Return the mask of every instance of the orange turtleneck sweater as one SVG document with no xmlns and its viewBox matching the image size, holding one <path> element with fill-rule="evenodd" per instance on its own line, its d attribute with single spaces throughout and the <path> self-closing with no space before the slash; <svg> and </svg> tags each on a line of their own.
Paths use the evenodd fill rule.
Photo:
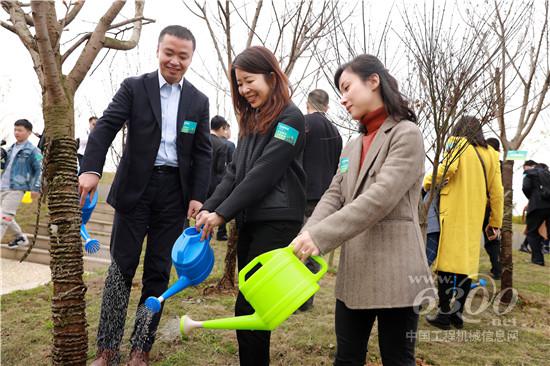
<svg viewBox="0 0 550 366">
<path fill-rule="evenodd" d="M 388 116 L 384 106 L 383 106 L 365 115 L 361 120 L 360 123 L 366 128 L 367 132 L 363 137 L 362 142 L 362 153 L 360 162 L 360 166 L 362 166 L 366 155 L 380 127 Z"/>
</svg>

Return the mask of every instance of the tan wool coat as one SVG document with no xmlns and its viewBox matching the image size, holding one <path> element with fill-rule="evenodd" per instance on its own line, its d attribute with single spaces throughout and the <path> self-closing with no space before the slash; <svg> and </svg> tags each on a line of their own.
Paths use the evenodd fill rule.
<svg viewBox="0 0 550 366">
<path fill-rule="evenodd" d="M 307 230 L 323 254 L 342 246 L 336 284 L 336 298 L 344 302 L 348 308 L 359 309 L 405 307 L 417 305 L 427 298 L 436 297 L 431 274 L 428 266 L 418 216 L 418 206 L 424 169 L 424 149 L 422 136 L 418 127 L 410 121 L 398 122 L 388 116 L 378 131 L 360 168 L 363 134 L 350 141 L 341 154 L 339 169 L 302 231 Z"/>
</svg>

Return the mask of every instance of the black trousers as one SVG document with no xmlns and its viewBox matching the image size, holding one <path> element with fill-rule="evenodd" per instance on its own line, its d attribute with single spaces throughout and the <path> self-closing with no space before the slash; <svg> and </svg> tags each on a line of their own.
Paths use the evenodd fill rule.
<svg viewBox="0 0 550 366">
<path fill-rule="evenodd" d="M 471 280 L 467 275 L 438 271 L 437 274 L 438 287 L 439 305 L 440 312 L 444 314 L 455 314 L 455 312 L 462 315 L 466 299 L 470 291 L 471 285 Z M 451 309 L 451 301 L 454 296 L 455 301 Z"/>
<path fill-rule="evenodd" d="M 302 223 L 293 221 L 272 221 L 268 222 L 255 222 L 242 224 L 239 230 L 237 248 L 238 268 L 240 272 L 250 261 L 259 255 L 272 250 L 288 246 L 293 238 L 294 239 L 301 229 Z M 269 365 L 270 359 L 270 331 L 250 331 L 236 330 L 239 349 L 240 366 L 258 366 Z M 235 306 L 235 315 L 237 316 L 253 314 L 255 311 L 239 291 Z"/>
<path fill-rule="evenodd" d="M 138 307 L 150 296 L 158 297 L 166 290 L 169 282 L 171 266 L 171 250 L 175 241 L 182 232 L 186 215 L 187 201 L 183 194 L 177 170 L 172 172 L 154 172 L 140 201 L 130 213 L 115 212 L 110 246 L 112 262 L 105 284 L 103 295 L 97 341 L 98 348 L 118 350 L 122 337 L 132 281 L 139 263 L 144 239 L 147 234 L 147 242 L 144 259 L 141 296 Z M 162 307 L 160 312 L 144 325 L 144 317 L 137 314 L 133 333 L 131 338 L 132 348 L 138 348 L 147 352 L 151 349 L 162 312 Z M 148 326 L 148 331 L 136 330 Z"/>
<path fill-rule="evenodd" d="M 486 210 L 483 226 L 482 230 L 484 239 L 484 246 L 487 253 L 490 259 L 491 265 L 491 273 L 496 277 L 500 277 L 501 273 L 500 254 L 500 249 L 501 243 L 500 239 L 489 240 L 485 232 L 485 228 L 487 227 L 489 220 L 490 210 Z"/>
<path fill-rule="evenodd" d="M 543 237 L 538 233 L 538 229 L 543 222 L 546 221 L 547 229 L 550 234 L 550 209 L 537 209 L 528 213 L 526 218 L 527 234 L 527 240 L 531 249 L 531 262 L 537 264 L 544 265 L 543 244 Z"/>
<path fill-rule="evenodd" d="M 335 325 L 337 340 L 337 348 L 334 366 L 341 366 L 345 365 L 354 366 L 365 366 L 370 335 L 375 319 L 378 319 L 378 330 L 379 344 L 383 366 L 416 366 L 415 355 L 415 345 L 418 322 L 418 314 L 413 307 L 374 309 L 350 309 L 341 300 L 336 300 L 335 319 Z"/>
<path fill-rule="evenodd" d="M 227 233 L 226 222 L 218 227 L 217 234 L 217 239 L 219 240 L 224 237 L 227 237 L 228 234 Z"/>
<path fill-rule="evenodd" d="M 315 208 L 319 201 L 320 200 L 308 200 L 306 205 L 304 225 L 311 216 Z M 314 273 L 316 273 L 320 270 L 320 266 L 317 262 L 310 258 L 308 258 L 305 263 L 307 268 Z M 306 311 L 313 306 L 314 296 L 313 294 L 300 308 L 300 310 Z"/>
</svg>

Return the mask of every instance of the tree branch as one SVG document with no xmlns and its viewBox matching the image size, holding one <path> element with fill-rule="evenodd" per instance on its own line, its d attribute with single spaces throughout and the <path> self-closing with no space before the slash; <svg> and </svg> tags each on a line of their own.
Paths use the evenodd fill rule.
<svg viewBox="0 0 550 366">
<path fill-rule="evenodd" d="M 61 60 L 61 64 L 63 64 L 68 57 L 83 43 L 90 38 L 92 33 L 86 33 L 76 42 L 62 55 Z"/>
<path fill-rule="evenodd" d="M 62 29 L 63 29 L 73 21 L 79 13 L 85 3 L 85 0 L 78 0 L 73 3 L 72 2 L 72 7 L 67 13 L 63 19 L 59 20 L 59 24 L 61 28 Z"/>
<path fill-rule="evenodd" d="M 67 87 L 74 93 L 82 81 L 89 70 L 99 52 L 101 51 L 106 33 L 113 21 L 126 3 L 125 1 L 114 1 L 109 8 L 101 18 L 90 37 L 84 49 L 80 55 L 75 65 L 67 77 Z M 136 0 L 136 10 L 140 1 Z"/>
<path fill-rule="evenodd" d="M 36 34 L 36 41 L 39 55 L 44 76 L 44 84 L 47 97 L 52 97 L 52 102 L 61 104 L 65 102 L 65 93 L 61 85 L 61 72 L 60 65 L 57 64 L 55 54 L 51 44 L 47 17 L 50 10 L 50 3 L 43 1 L 32 1 L 31 5 Z"/>
<path fill-rule="evenodd" d="M 10 31 L 16 34 L 17 34 L 15 27 L 14 27 L 8 23 L 4 22 L 5 21 L 0 20 L 0 26 L 1 26 Z"/>
<path fill-rule="evenodd" d="M 228 69 L 229 65 L 226 66 L 225 62 L 223 58 L 222 53 L 218 44 L 219 43 L 216 37 L 208 16 L 206 8 L 206 3 L 202 6 L 195 0 L 195 5 L 198 7 L 202 14 L 202 16 L 197 14 L 195 15 L 197 16 L 205 21 L 215 48 L 217 54 L 218 60 L 224 71 L 228 81 L 230 78 L 230 73 Z"/>
<path fill-rule="evenodd" d="M 15 1 L 11 0 L 9 1 L 2 1 L 1 4 L 2 8 L 10 15 L 10 19 L 13 25 L 10 25 L 7 23 L 2 22 L 2 26 L 13 31 L 18 35 L 24 45 L 28 50 L 32 49 L 37 51 L 36 43 L 28 27 L 27 23 L 25 19 L 25 14 L 21 7 L 21 5 Z"/>
<path fill-rule="evenodd" d="M 249 30 L 248 38 L 246 44 L 246 48 L 250 47 L 252 43 L 253 38 L 256 33 L 256 30 L 257 24 L 261 9 L 263 5 L 263 1 L 262 0 L 258 0 L 254 16 L 252 20 L 252 24 Z"/>
</svg>

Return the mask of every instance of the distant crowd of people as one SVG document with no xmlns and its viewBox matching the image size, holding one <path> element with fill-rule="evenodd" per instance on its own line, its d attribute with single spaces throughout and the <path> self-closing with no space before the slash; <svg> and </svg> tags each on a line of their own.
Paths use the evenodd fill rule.
<svg viewBox="0 0 550 366">
<path fill-rule="evenodd" d="M 382 361 L 386 365 L 416 365 L 415 346 L 421 300 L 418 294 L 431 292 L 439 298 L 437 314 L 426 317 L 429 323 L 441 329 L 463 328 L 464 305 L 473 281 L 479 273 L 481 237 L 491 262 L 491 275 L 499 280 L 502 270 L 499 259 L 504 200 L 498 139 L 485 139 L 480 121 L 472 116 L 462 116 L 453 129 L 436 174 L 425 174 L 425 148 L 415 113 L 399 89 L 397 81 L 379 59 L 371 55 L 360 55 L 336 69 L 333 82 L 350 117 L 359 122 L 359 134 L 344 145 L 338 130 L 328 117 L 329 95 L 319 88 L 308 93 L 306 115 L 292 102 L 288 80 L 274 54 L 264 46 L 249 47 L 235 57 L 230 68 L 231 96 L 239 127 L 238 144 L 231 143 L 231 124 L 222 116 L 209 117 L 209 99 L 184 76 L 191 63 L 197 42 L 189 29 L 177 25 L 165 27 L 158 37 L 158 70 L 125 80 L 100 118 L 90 117 L 88 132 L 78 138 L 79 190 L 82 201 L 97 189 L 109 148 L 120 128 L 127 125 L 127 142 L 106 200 L 115 210 L 110 246 L 112 265 L 104 282 L 112 282 L 119 272 L 128 291 L 120 304 L 109 301 L 120 288 L 105 285 L 100 313 L 94 366 L 118 362 L 123 331 L 111 333 L 112 325 L 125 323 L 132 282 L 141 259 L 143 241 L 147 237 L 139 306 L 150 296 L 160 296 L 168 287 L 171 268 L 171 248 L 190 218 L 205 237 L 216 232 L 217 240 L 228 240 L 226 224 L 235 219 L 238 234 L 237 257 L 239 271 L 259 254 L 292 244 L 294 252 L 313 272 L 319 270 L 310 255 L 323 255 L 341 246 L 335 293 L 335 331 L 337 343 L 334 365 L 365 365 L 371 330 L 376 320 Z M 29 243 L 14 218 L 25 190 L 39 196 L 42 152 L 28 141 L 33 126 L 28 120 L 17 120 L 14 127 L 16 142 L 6 151 L 1 182 L 2 236 L 9 227 L 16 234 L 10 248 Z M 530 247 L 533 263 L 544 265 L 543 251 L 550 221 L 550 177 L 547 166 L 527 161 L 525 167 L 523 190 L 528 198 L 526 244 Z M 270 331 L 236 330 L 240 365 L 268 365 L 270 361 Z M 145 340 L 136 340 L 137 316 L 128 365 L 147 365 L 163 308 L 151 318 Z M 240 291 L 235 301 L 235 316 L 251 314 L 255 311 Z M 422 199 L 429 206 L 426 236 L 421 229 L 418 205 Z M 436 273 L 437 291 L 431 281 L 410 281 L 419 277 L 432 279 L 432 270 Z M 313 306 L 313 297 L 300 308 L 305 311 Z"/>
</svg>

